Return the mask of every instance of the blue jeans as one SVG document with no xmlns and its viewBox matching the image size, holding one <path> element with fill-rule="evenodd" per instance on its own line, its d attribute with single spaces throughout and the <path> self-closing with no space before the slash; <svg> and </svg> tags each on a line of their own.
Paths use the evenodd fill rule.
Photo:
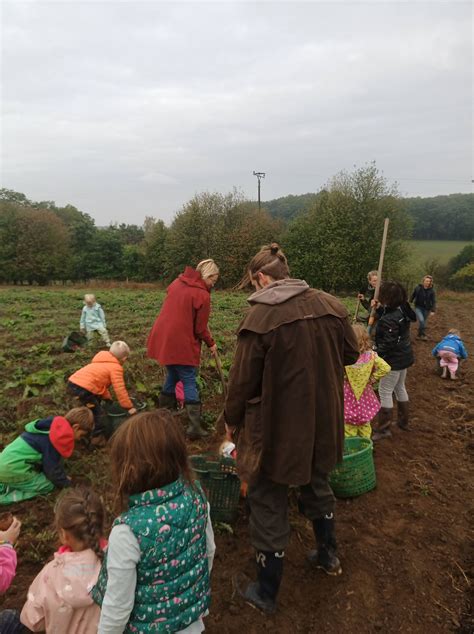
<svg viewBox="0 0 474 634">
<path fill-rule="evenodd" d="M 415 307 L 415 311 L 418 323 L 418 335 L 420 336 L 425 335 L 426 325 L 430 312 L 431 311 L 424 308 Z"/>
<path fill-rule="evenodd" d="M 175 389 L 176 385 L 180 380 L 183 384 L 184 393 L 185 399 L 185 403 L 198 403 L 200 402 L 198 389 L 196 379 L 197 367 L 184 365 L 166 365 L 167 374 L 163 388 L 163 393 L 173 395 L 175 394 Z"/>
</svg>

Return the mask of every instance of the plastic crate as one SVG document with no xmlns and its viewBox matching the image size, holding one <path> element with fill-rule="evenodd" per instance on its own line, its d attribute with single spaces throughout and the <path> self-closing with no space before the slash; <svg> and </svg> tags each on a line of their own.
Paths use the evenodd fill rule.
<svg viewBox="0 0 474 634">
<path fill-rule="evenodd" d="M 343 461 L 335 469 L 331 474 L 329 480 L 331 486 L 336 497 L 344 498 L 355 497 L 359 496 L 374 489 L 376 485 L 376 479 L 375 468 L 373 458 L 373 444 L 371 440 L 367 438 L 355 437 L 345 438 Z"/>
<path fill-rule="evenodd" d="M 232 522 L 237 518 L 240 495 L 240 480 L 237 475 L 236 464 L 233 458 L 226 457 L 208 453 L 206 454 L 195 455 L 190 457 L 191 464 L 198 477 L 201 484 L 207 495 L 210 506 L 211 517 L 213 521 L 228 522 Z"/>
</svg>

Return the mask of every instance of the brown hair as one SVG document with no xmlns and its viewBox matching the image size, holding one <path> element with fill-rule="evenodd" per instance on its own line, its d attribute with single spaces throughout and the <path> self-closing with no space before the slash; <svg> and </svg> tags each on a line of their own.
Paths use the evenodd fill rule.
<svg viewBox="0 0 474 634">
<path fill-rule="evenodd" d="M 452 329 L 449 329 L 448 334 L 452 334 L 457 336 L 460 337 L 461 337 L 461 334 L 459 330 L 454 328 L 450 328 Z"/>
<path fill-rule="evenodd" d="M 261 247 L 258 253 L 252 258 L 247 267 L 247 270 L 241 280 L 235 288 L 243 289 L 250 285 L 253 278 L 260 272 L 270 276 L 275 280 L 285 279 L 289 277 L 289 269 L 286 257 L 277 243 L 273 243 Z"/>
<path fill-rule="evenodd" d="M 93 490 L 83 487 L 69 488 L 59 497 L 55 509 L 55 519 L 57 530 L 62 529 L 70 533 L 76 539 L 84 543 L 87 548 L 91 548 L 101 560 L 103 557 L 103 552 L 100 546 L 100 541 L 103 536 L 104 510 L 100 497 Z"/>
<path fill-rule="evenodd" d="M 158 409 L 133 416 L 121 426 L 113 436 L 111 446 L 111 464 L 113 480 L 116 487 L 116 504 L 118 509 L 123 510 L 128 496 L 165 486 L 182 477 L 190 483 L 192 479 L 192 474 L 188 459 L 185 437 L 180 425 L 167 409 Z"/>
<path fill-rule="evenodd" d="M 398 282 L 389 280 L 381 283 L 379 294 L 379 298 L 380 304 L 387 306 L 389 308 L 394 309 L 406 303 L 407 303 L 407 290 Z"/>
<path fill-rule="evenodd" d="M 366 328 L 360 324 L 356 324 L 352 326 L 352 327 L 357 339 L 359 348 L 359 352 L 362 353 L 368 351 L 372 349 L 372 343 L 369 335 Z"/>
<path fill-rule="evenodd" d="M 68 411 L 64 416 L 68 421 L 72 425 L 78 425 L 81 430 L 88 431 L 92 431 L 94 427 L 94 417 L 92 412 L 90 408 L 84 407 L 76 407 Z"/>
</svg>

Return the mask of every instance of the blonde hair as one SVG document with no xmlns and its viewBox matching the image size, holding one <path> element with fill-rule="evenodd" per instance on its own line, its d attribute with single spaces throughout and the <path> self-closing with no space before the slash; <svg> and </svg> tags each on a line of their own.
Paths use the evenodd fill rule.
<svg viewBox="0 0 474 634">
<path fill-rule="evenodd" d="M 422 279 L 422 284 L 426 278 L 430 280 L 430 284 L 429 288 L 432 288 L 434 283 L 433 276 L 428 274 L 426 275 L 424 275 Z"/>
<path fill-rule="evenodd" d="M 201 275 L 202 279 L 204 280 L 216 275 L 219 275 L 219 269 L 213 259 L 206 259 L 201 261 L 197 264 L 196 269 Z"/>
<path fill-rule="evenodd" d="M 449 329 L 448 334 L 452 334 L 457 336 L 460 337 L 461 337 L 461 334 L 459 330 L 457 329 L 451 328 L 453 329 Z"/>
<path fill-rule="evenodd" d="M 368 271 L 367 278 L 369 282 L 371 278 L 377 276 L 378 278 L 378 270 L 373 270 L 369 272 Z"/>
<path fill-rule="evenodd" d="M 94 294 L 85 294 L 84 297 L 84 301 L 85 303 L 90 302 L 95 302 L 96 300 L 96 298 Z"/>
<path fill-rule="evenodd" d="M 114 341 L 109 348 L 109 352 L 119 360 L 129 356 L 130 354 L 130 349 L 127 343 L 123 341 Z"/>
<path fill-rule="evenodd" d="M 360 354 L 361 353 L 366 352 L 372 350 L 372 342 L 366 328 L 360 324 L 356 324 L 352 326 L 355 335 L 357 339 Z"/>
<path fill-rule="evenodd" d="M 94 427 L 94 417 L 92 411 L 87 407 L 75 407 L 68 411 L 64 416 L 68 421 L 72 425 L 78 425 L 81 430 L 88 431 L 92 431 Z"/>
</svg>

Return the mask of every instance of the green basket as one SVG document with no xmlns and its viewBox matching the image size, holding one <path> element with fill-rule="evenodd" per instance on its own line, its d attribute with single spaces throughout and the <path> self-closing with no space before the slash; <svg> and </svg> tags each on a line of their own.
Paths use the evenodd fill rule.
<svg viewBox="0 0 474 634">
<path fill-rule="evenodd" d="M 105 435 L 109 437 L 119 428 L 122 423 L 129 418 L 128 411 L 115 402 L 107 402 L 103 404 L 104 414 Z M 137 410 L 137 412 L 143 411 L 147 407 L 147 403 L 141 403 L 132 398 L 133 405 Z"/>
<path fill-rule="evenodd" d="M 361 495 L 374 489 L 376 485 L 376 478 L 373 457 L 373 444 L 371 440 L 367 438 L 357 437 L 345 438 L 343 461 L 335 469 L 331 474 L 329 481 L 334 493 L 336 497 L 343 498 L 356 497 Z"/>
<path fill-rule="evenodd" d="M 210 506 L 211 517 L 213 521 L 228 522 L 232 522 L 237 518 L 240 495 L 240 481 L 237 475 L 235 459 L 208 453 L 206 454 L 195 455 L 190 457 L 191 464 L 198 477 L 201 484 L 207 495 Z"/>
<path fill-rule="evenodd" d="M 76 332 L 72 332 L 67 336 L 65 337 L 62 344 L 62 348 L 63 352 L 75 352 L 79 348 L 84 347 L 87 343 L 87 337 L 81 333 Z"/>
</svg>

